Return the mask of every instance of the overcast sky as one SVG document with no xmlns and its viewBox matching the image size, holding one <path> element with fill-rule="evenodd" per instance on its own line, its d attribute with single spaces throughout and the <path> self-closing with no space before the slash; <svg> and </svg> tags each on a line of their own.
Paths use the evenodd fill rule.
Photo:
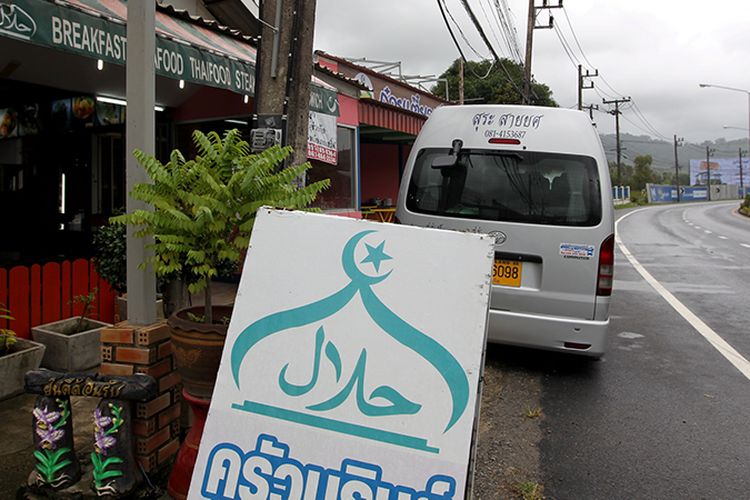
<svg viewBox="0 0 750 500">
<path fill-rule="evenodd" d="M 585 68 L 598 69 L 603 78 L 592 79 L 599 92 L 584 90 L 584 103 L 601 104 L 602 97 L 631 96 L 641 112 L 658 133 L 671 139 L 674 133 L 693 143 L 724 137 L 728 140 L 748 137 L 748 94 L 723 90 L 698 88 L 699 82 L 750 89 L 750 2 L 722 0 L 707 2 L 695 0 L 564 0 L 565 9 L 551 9 L 556 24 Z M 317 0 L 315 48 L 340 56 L 402 62 L 404 74 L 441 74 L 458 55 L 441 16 L 436 0 Z M 575 107 L 577 102 L 577 72 L 575 64 L 566 54 L 555 30 L 534 30 L 532 71 L 537 80 L 548 85 L 560 107 Z M 447 6 L 475 49 L 484 56 L 490 55 L 468 18 L 460 0 L 445 0 Z M 497 52 L 508 57 L 508 51 L 497 41 L 502 39 L 497 25 L 487 23 L 494 0 L 469 0 Z M 528 0 L 507 0 L 524 54 Z M 621 131 L 658 137 L 637 117 L 636 110 L 628 109 L 621 118 Z M 596 112 L 595 120 L 601 133 L 614 132 L 614 116 Z M 594 67 L 589 66 L 579 51 L 570 29 L 571 23 L 586 57 Z M 480 59 L 461 41 L 467 59 Z M 541 13 L 537 24 L 547 24 L 548 14 Z M 740 127 L 744 130 L 723 129 L 724 125 Z"/>
</svg>

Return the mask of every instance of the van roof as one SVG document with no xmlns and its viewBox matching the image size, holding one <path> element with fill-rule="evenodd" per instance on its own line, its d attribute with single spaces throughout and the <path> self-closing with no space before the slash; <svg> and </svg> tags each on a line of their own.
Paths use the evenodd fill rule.
<svg viewBox="0 0 750 500">
<path fill-rule="evenodd" d="M 587 155 L 606 163 L 598 134 L 587 114 L 578 110 L 533 106 L 507 105 L 464 105 L 460 106 L 442 106 L 434 110 L 432 114 L 423 127 L 414 146 L 419 149 L 429 147 L 450 147 L 454 139 L 462 139 L 464 148 L 494 148 L 539 151 Z M 518 140 L 520 144 L 491 144 L 489 139 L 502 140 Z"/>
</svg>

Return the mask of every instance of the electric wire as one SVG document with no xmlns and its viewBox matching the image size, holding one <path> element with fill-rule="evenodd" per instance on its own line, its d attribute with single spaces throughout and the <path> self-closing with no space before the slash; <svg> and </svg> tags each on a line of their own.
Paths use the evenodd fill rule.
<svg viewBox="0 0 750 500">
<path fill-rule="evenodd" d="M 469 16 L 483 41 L 488 48 L 503 71 L 512 87 L 518 92 L 520 96 L 523 96 L 523 92 L 518 86 L 499 57 L 489 41 L 481 25 L 476 17 L 467 0 L 461 0 L 467 13 Z M 532 88 L 532 93 L 536 99 L 537 96 L 534 93 Z"/>
<path fill-rule="evenodd" d="M 568 45 L 565 41 L 556 25 L 552 25 L 554 26 L 554 30 L 568 58 L 571 62 L 575 70 L 579 67 L 576 65 L 580 64 L 571 51 Z"/>
<path fill-rule="evenodd" d="M 466 44 L 477 57 L 481 59 L 487 59 L 487 57 L 479 53 L 473 46 L 469 41 L 458 22 L 457 22 L 444 0 L 438 0 L 438 2 L 442 1 L 442 5 L 446 12 L 448 16 L 451 20 Z M 462 54 L 462 58 L 466 61 L 466 59 Z M 450 30 L 450 26 L 448 29 Z"/>
<path fill-rule="evenodd" d="M 492 35 L 497 43 L 498 47 L 503 47 L 504 45 L 500 40 L 495 29 L 493 24 L 490 20 L 490 16 L 488 15 L 483 1 L 479 0 L 478 3 L 485 19 L 487 23 L 487 26 Z"/>
</svg>

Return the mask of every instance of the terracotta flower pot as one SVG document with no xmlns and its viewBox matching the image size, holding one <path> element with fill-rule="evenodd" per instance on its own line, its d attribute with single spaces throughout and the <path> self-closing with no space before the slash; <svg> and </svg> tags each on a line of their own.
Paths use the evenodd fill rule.
<svg viewBox="0 0 750 500">
<path fill-rule="evenodd" d="M 223 324 L 208 324 L 192 321 L 188 313 L 201 317 L 204 312 L 204 306 L 196 306 L 179 310 L 168 319 L 176 368 L 182 378 L 184 389 L 190 394 L 198 398 L 210 399 L 213 391 L 225 341 L 228 325 L 228 321 Z M 231 317 L 232 306 L 214 306 L 212 310 L 215 321 L 219 321 L 224 317 Z"/>
</svg>

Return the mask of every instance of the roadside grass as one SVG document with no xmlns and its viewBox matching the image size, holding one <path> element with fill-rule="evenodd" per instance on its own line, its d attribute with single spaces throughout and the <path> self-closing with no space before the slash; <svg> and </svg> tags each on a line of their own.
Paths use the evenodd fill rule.
<svg viewBox="0 0 750 500">
<path fill-rule="evenodd" d="M 539 418 L 542 414 L 542 409 L 538 407 L 536 408 L 530 408 L 526 410 L 525 415 L 526 418 L 533 419 Z"/>
<path fill-rule="evenodd" d="M 544 498 L 543 492 L 544 488 L 541 484 L 531 481 L 524 481 L 522 482 L 518 482 L 512 485 L 514 493 L 522 500 L 543 500 Z"/>
<path fill-rule="evenodd" d="M 644 206 L 644 204 L 635 203 L 633 202 L 629 202 L 629 203 L 614 205 L 614 209 L 617 210 L 622 209 L 633 208 L 641 206 Z"/>
</svg>

